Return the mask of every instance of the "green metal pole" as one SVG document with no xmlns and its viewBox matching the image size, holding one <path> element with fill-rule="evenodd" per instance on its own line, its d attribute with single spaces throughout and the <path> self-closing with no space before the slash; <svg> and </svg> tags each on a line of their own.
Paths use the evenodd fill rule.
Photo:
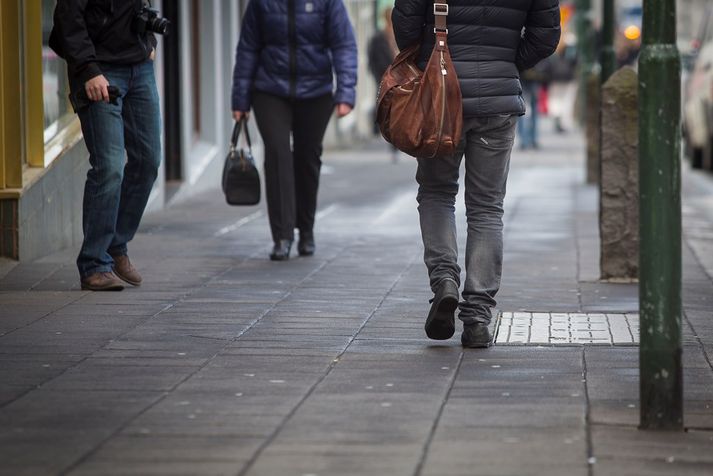
<svg viewBox="0 0 713 476">
<path fill-rule="evenodd" d="M 617 63 L 614 45 L 614 39 L 616 22 L 615 9 L 615 0 L 603 0 L 602 35 L 602 45 L 600 53 L 601 77 L 601 86 L 613 75 L 617 68 Z"/>
<path fill-rule="evenodd" d="M 579 101 L 581 105 L 579 121 L 583 125 L 586 120 L 586 105 L 588 96 L 587 89 L 587 84 L 594 67 L 595 56 L 594 51 L 594 40 L 593 27 L 591 19 L 591 0 L 576 0 L 575 7 L 575 22 L 577 37 L 579 65 Z"/>
<path fill-rule="evenodd" d="M 676 46 L 676 0 L 644 0 L 643 45 L 639 61 L 639 107 L 640 119 L 639 130 L 640 148 L 639 163 L 640 185 L 640 399 L 640 429 L 681 430 L 683 426 L 683 394 L 681 324 L 682 320 L 681 274 L 680 123 L 680 56 Z"/>
</svg>

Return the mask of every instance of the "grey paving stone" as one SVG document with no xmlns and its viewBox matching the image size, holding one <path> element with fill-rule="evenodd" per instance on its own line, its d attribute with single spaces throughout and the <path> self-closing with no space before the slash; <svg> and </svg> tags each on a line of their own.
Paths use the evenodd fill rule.
<svg viewBox="0 0 713 476">
<path fill-rule="evenodd" d="M 290 475 L 298 476 L 311 475 L 331 475 L 336 474 L 348 476 L 371 474 L 412 475 L 420 453 L 418 446 L 400 444 L 395 442 L 376 444 L 367 442 L 343 444 L 336 442 L 317 444 L 296 442 L 286 444 L 278 443 L 271 446 L 247 474 L 251 476 Z"/>
<path fill-rule="evenodd" d="M 4 383 L 0 389 L 0 407 L 1 407 L 15 400 L 21 396 L 27 393 L 36 387 L 33 385 L 13 385 L 9 383 Z"/>
<path fill-rule="evenodd" d="M 74 363 L 52 360 L 52 363 L 26 362 L 9 361 L 5 360 L 0 367 L 0 381 L 4 387 L 9 386 L 32 387 L 40 385 L 46 381 L 63 373 L 63 372 Z"/>
<path fill-rule="evenodd" d="M 713 445 L 713 434 L 709 432 L 696 432 L 692 431 L 679 433 L 642 431 L 629 427 L 616 427 L 594 426 L 592 433 L 593 448 L 597 463 L 594 467 L 594 473 L 604 475 L 616 470 L 616 474 L 677 474 L 688 475 L 709 474 L 713 467 L 713 456 L 709 450 Z"/>
<path fill-rule="evenodd" d="M 104 365 L 100 362 L 94 361 L 86 361 L 78 366 L 72 368 L 45 385 L 48 390 L 82 390 L 91 391 L 95 390 L 144 391 L 152 392 L 169 391 L 191 373 L 196 367 L 174 366 L 130 365 Z"/>
<path fill-rule="evenodd" d="M 87 293 L 65 290 L 76 286 L 72 251 L 15 271 L 20 287 L 35 281 L 34 292 L 0 291 L 0 336 L 0 460 L 0 474 L 56 474 L 96 449 L 72 474 L 238 474 L 257 449 L 271 438 L 249 474 L 413 474 L 421 458 L 426 458 L 422 474 L 524 474 L 583 475 L 587 472 L 586 410 L 597 427 L 620 432 L 637 426 L 638 348 L 500 347 L 462 350 L 458 333 L 446 342 L 427 341 L 422 328 L 431 298 L 417 225 L 413 162 L 387 167 L 380 155 L 362 151 L 348 159 L 339 159 L 321 191 L 321 204 L 334 204 L 338 211 L 317 221 L 318 255 L 277 264 L 268 261 L 269 235 L 266 215 L 219 236 L 215 234 L 253 211 L 222 206 L 219 192 L 213 191 L 147 217 L 132 246 L 132 258 L 145 276 L 145 286 L 120 293 Z M 636 286 L 597 282 L 596 190 L 582 186 L 582 166 L 573 155 L 579 136 L 554 136 L 548 150 L 519 155 L 513 164 L 506 207 L 506 251 L 499 308 L 514 311 L 602 314 L 637 310 Z M 707 238 L 698 232 L 695 245 L 684 250 L 686 425 L 693 428 L 713 428 L 710 396 L 713 323 L 710 298 L 713 287 L 700 258 L 690 250 L 705 250 Z M 659 463 L 597 451 L 606 436 L 595 438 L 595 474 L 656 473 Z M 668 434 L 659 441 L 628 439 L 642 455 L 659 454 Z M 463 206 L 458 204 L 459 244 L 465 242 Z M 703 463 L 690 459 L 678 468 L 681 475 Z M 684 450 L 693 456 L 704 451 L 702 440 Z M 422 452 L 434 425 L 436 430 L 426 456 Z M 598 317 L 587 323 L 588 331 L 602 325 Z M 385 209 L 392 210 L 381 223 L 376 219 Z M 587 382 L 583 382 L 583 354 L 587 365 Z M 98 391 L 102 387 L 140 391 Z M 54 369 L 72 368 L 55 376 Z"/>
<path fill-rule="evenodd" d="M 28 430 L 23 429 L 10 432 L 3 431 L 0 435 L 0 454 L 2 461 L 0 468 L 0 475 L 7 476 L 30 476 L 58 474 L 91 449 L 102 439 L 107 437 L 109 433 L 102 431 L 75 431 L 66 428 L 49 430 L 45 428 Z"/>
<path fill-rule="evenodd" d="M 241 469 L 242 462 L 233 460 L 225 461 L 216 459 L 212 460 L 192 461 L 173 460 L 160 461 L 123 461 L 119 462 L 111 460 L 91 460 L 68 474 L 75 476 L 93 476 L 97 475 L 116 476 L 124 476 L 130 474 L 139 474 L 149 476 L 194 476 L 198 474 L 202 476 L 233 476 Z"/>
<path fill-rule="evenodd" d="M 539 476 L 544 474 L 582 476 L 587 475 L 588 467 L 586 459 L 586 434 L 582 429 L 562 428 L 544 429 L 491 427 L 481 426 L 464 430 L 448 428 L 438 430 L 425 463 L 422 475 L 455 476 L 484 475 L 515 476 L 524 475 Z"/>
</svg>

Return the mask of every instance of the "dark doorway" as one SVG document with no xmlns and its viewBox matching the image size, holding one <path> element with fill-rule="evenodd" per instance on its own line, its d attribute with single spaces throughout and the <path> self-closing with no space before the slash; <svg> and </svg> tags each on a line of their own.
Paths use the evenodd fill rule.
<svg viewBox="0 0 713 476">
<path fill-rule="evenodd" d="M 181 123 L 180 118 L 181 112 L 180 89 L 180 42 L 179 38 L 180 12 L 180 6 L 178 0 L 166 0 L 162 5 L 164 17 L 171 21 L 171 33 L 164 38 L 164 53 L 163 57 L 165 94 L 164 101 L 165 109 L 164 113 L 165 155 L 165 177 L 170 189 L 171 182 L 183 180 L 183 174 L 181 160 Z"/>
</svg>

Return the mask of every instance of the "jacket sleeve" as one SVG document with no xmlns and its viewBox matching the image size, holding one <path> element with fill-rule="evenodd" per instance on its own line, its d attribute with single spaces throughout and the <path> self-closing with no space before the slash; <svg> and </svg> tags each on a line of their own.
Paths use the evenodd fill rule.
<svg viewBox="0 0 713 476">
<path fill-rule="evenodd" d="M 54 15 L 54 26 L 53 36 L 57 43 L 55 51 L 64 58 L 81 81 L 85 82 L 101 74 L 101 70 L 96 62 L 96 54 L 94 45 L 89 35 L 84 18 L 84 14 L 89 0 L 58 0 Z"/>
<path fill-rule="evenodd" d="M 527 16 L 524 34 L 517 51 L 516 64 L 519 70 L 523 71 L 533 67 L 540 61 L 548 57 L 555 51 L 560 39 L 560 19 L 559 0 L 533 0 Z"/>
<path fill-rule="evenodd" d="M 395 37 L 398 47 L 402 50 L 421 40 L 426 19 L 426 6 L 433 3 L 426 0 L 396 0 L 392 13 L 392 20 Z"/>
<path fill-rule="evenodd" d="M 250 0 L 246 9 L 241 28 L 240 36 L 236 51 L 236 60 L 233 75 L 232 98 L 232 110 L 247 112 L 251 107 L 251 92 L 254 77 L 258 66 L 262 45 L 260 27 L 259 0 Z"/>
<path fill-rule="evenodd" d="M 346 9 L 342 0 L 330 0 L 328 8 L 328 43 L 332 55 L 333 65 L 336 74 L 337 84 L 334 100 L 336 104 L 345 103 L 353 107 L 355 105 L 357 76 L 357 47 L 354 32 Z"/>
</svg>

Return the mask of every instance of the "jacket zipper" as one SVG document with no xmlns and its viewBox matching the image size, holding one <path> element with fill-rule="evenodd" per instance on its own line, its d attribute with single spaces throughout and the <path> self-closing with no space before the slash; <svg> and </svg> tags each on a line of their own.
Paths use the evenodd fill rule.
<svg viewBox="0 0 713 476">
<path fill-rule="evenodd" d="M 296 69 L 297 66 L 296 61 L 296 23 L 295 0 L 288 0 L 288 36 L 290 44 L 289 48 L 290 86 L 290 97 L 295 98 L 296 96 L 296 82 L 297 78 Z"/>
</svg>

